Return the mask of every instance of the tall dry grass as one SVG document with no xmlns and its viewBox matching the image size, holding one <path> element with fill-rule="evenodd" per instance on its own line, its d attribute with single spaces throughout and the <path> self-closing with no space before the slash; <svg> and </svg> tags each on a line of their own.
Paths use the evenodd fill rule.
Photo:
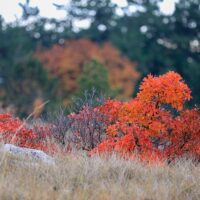
<svg viewBox="0 0 200 200">
<path fill-rule="evenodd" d="M 7 154 L 0 161 L 0 200 L 59 200 L 200 200 L 200 166 L 195 165 L 190 161 L 182 160 L 177 161 L 175 165 L 154 165 L 148 166 L 136 161 L 126 161 L 113 156 L 108 159 L 97 157 L 89 158 L 83 154 L 78 153 L 62 157 L 57 157 L 55 165 L 48 165 L 36 162 L 29 158 L 22 157 L 18 157 Z"/>
</svg>

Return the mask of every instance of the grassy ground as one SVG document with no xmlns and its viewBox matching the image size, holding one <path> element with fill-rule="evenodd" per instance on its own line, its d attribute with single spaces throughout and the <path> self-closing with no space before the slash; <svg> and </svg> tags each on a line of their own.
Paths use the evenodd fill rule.
<svg viewBox="0 0 200 200">
<path fill-rule="evenodd" d="M 196 166 L 189 161 L 178 161 L 174 166 L 146 166 L 136 161 L 125 161 L 114 156 L 108 159 L 96 157 L 90 158 L 80 154 L 76 156 L 71 155 L 58 158 L 55 166 L 50 166 L 40 163 L 33 162 L 31 159 L 25 158 L 14 157 L 8 154 L 4 155 L 1 152 L 0 165 L 0 199 L 3 200 L 48 200 L 104 200 L 188 200 L 200 200 L 200 166 Z"/>
</svg>

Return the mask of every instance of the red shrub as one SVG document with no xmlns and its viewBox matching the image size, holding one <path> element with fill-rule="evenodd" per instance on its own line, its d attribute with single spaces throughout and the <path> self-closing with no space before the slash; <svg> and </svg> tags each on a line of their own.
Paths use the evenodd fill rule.
<svg viewBox="0 0 200 200">
<path fill-rule="evenodd" d="M 181 156 L 185 154 L 189 156 L 191 156 L 195 158 L 200 159 L 200 110 L 196 108 L 195 109 L 187 110 L 183 111 L 180 115 L 174 119 L 172 126 L 172 130 L 171 134 L 167 138 L 171 145 L 170 144 L 166 150 L 166 154 L 170 157 L 176 157 Z"/>
<path fill-rule="evenodd" d="M 17 118 L 12 117 L 12 115 L 8 114 L 0 114 L 0 141 L 6 143 L 14 144 L 21 147 L 31 148 L 38 149 L 48 152 L 53 152 L 54 149 L 55 151 L 55 145 L 51 144 L 48 139 L 50 139 L 49 131 L 47 126 L 36 126 L 32 129 L 28 127 L 28 125 L 24 122 Z"/>
<path fill-rule="evenodd" d="M 100 111 L 108 115 L 110 124 L 107 128 L 106 134 L 107 135 L 103 142 L 90 152 L 95 153 L 110 152 L 114 151 L 126 156 L 128 155 L 133 157 L 136 155 L 143 159 L 152 160 L 150 159 L 164 158 L 171 159 L 179 155 L 191 154 L 196 158 L 200 158 L 200 115 L 199 110 L 195 109 L 189 110 L 183 110 L 185 101 L 191 99 L 191 92 L 187 85 L 183 81 L 180 75 L 174 72 L 169 72 L 164 75 L 158 77 L 148 76 L 144 80 L 140 87 L 140 91 L 135 99 L 125 103 L 108 100 L 104 105 L 99 107 Z M 173 115 L 174 111 L 180 114 L 176 117 Z"/>
</svg>

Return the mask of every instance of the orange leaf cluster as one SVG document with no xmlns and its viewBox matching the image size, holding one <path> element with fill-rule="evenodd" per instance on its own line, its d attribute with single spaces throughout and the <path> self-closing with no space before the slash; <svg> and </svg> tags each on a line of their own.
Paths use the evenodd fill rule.
<svg viewBox="0 0 200 200">
<path fill-rule="evenodd" d="M 118 88 L 122 89 L 122 95 L 126 97 L 131 97 L 136 83 L 139 78 L 139 73 L 135 70 L 136 65 L 121 55 L 121 53 L 109 43 L 106 43 L 102 45 L 99 45 L 96 43 L 86 39 L 81 39 L 75 40 L 66 41 L 63 46 L 55 45 L 50 49 L 43 51 L 38 51 L 35 56 L 43 63 L 51 75 L 59 77 L 60 81 L 60 86 L 61 90 L 65 90 L 72 93 L 77 89 L 76 79 L 82 71 L 84 65 L 95 59 L 96 60 L 107 67 L 109 74 L 109 81 L 112 88 Z"/>
<path fill-rule="evenodd" d="M 146 78 L 144 80 L 140 87 L 140 91 L 137 97 L 141 100 L 139 101 L 152 102 L 156 102 L 160 104 L 169 104 L 174 108 L 178 110 L 182 110 L 183 108 L 184 102 L 191 99 L 190 90 L 186 84 L 182 81 L 182 77 L 178 74 L 172 71 L 168 72 L 164 76 L 154 77 L 150 75 Z"/>
<path fill-rule="evenodd" d="M 178 156 L 181 156 L 189 154 L 200 160 L 200 113 L 198 109 L 184 110 L 184 102 L 191 99 L 191 92 L 187 85 L 183 81 L 180 75 L 174 72 L 169 72 L 161 76 L 155 77 L 150 75 L 141 83 L 140 91 L 135 99 L 125 103 L 109 100 L 103 105 L 98 108 L 102 113 L 108 116 L 110 124 L 107 128 L 106 132 L 107 136 L 104 141 L 91 151 L 91 154 L 106 152 L 117 152 L 124 156 L 128 155 L 132 157 L 137 155 L 141 160 L 168 159 L 172 159 Z M 174 114 L 175 112 L 179 114 L 176 117 Z"/>
</svg>

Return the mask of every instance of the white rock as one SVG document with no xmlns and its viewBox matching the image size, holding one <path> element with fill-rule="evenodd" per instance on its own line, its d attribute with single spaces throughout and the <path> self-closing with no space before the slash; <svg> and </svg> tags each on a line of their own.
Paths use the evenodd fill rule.
<svg viewBox="0 0 200 200">
<path fill-rule="evenodd" d="M 18 155 L 27 156 L 36 160 L 41 161 L 48 164 L 55 164 L 55 162 L 54 158 L 48 155 L 42 151 L 40 150 L 25 148 L 19 147 L 12 144 L 2 144 L 0 148 L 0 151 L 3 152 L 10 153 L 14 155 Z"/>
</svg>

